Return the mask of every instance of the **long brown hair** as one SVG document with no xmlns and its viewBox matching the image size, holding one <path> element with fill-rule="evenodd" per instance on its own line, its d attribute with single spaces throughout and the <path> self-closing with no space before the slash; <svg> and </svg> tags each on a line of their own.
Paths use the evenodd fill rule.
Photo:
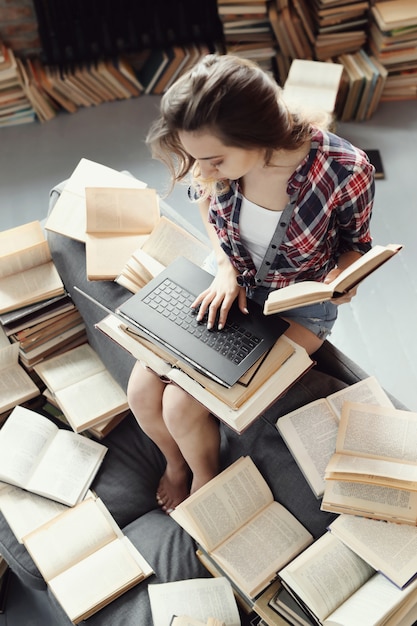
<svg viewBox="0 0 417 626">
<path fill-rule="evenodd" d="M 283 101 L 280 88 L 273 78 L 254 62 L 231 55 L 207 55 L 195 66 L 176 81 L 162 97 L 159 118 L 152 124 L 146 139 L 153 156 L 166 164 L 170 171 L 173 184 L 183 179 L 190 171 L 204 189 L 204 181 L 200 181 L 194 159 L 184 151 L 178 136 L 179 132 L 207 131 L 217 136 L 224 145 L 246 149 L 265 149 L 265 163 L 268 164 L 274 151 L 284 148 L 288 150 L 297 149 L 311 136 L 311 120 L 296 113 L 291 113 Z"/>
</svg>

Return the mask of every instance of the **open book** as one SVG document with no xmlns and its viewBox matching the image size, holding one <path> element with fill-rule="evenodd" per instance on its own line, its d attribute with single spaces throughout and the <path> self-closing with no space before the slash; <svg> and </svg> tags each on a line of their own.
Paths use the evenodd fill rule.
<svg viewBox="0 0 417 626">
<path fill-rule="evenodd" d="M 149 585 L 148 590 L 151 609 L 153 626 L 201 626 L 222 626 L 241 626 L 240 618 L 231 583 L 224 577 L 220 578 L 200 578 L 181 580 L 153 585 Z"/>
<path fill-rule="evenodd" d="M 28 374 L 19 363 L 18 359 L 19 355 L 19 343 L 15 343 L 11 344 L 2 327 L 0 325 L 0 414 L 4 413 L 18 405 L 40 395 L 40 390 Z"/>
<path fill-rule="evenodd" d="M 142 182 L 126 173 L 119 172 L 111 168 L 92 161 L 86 158 L 82 158 L 66 182 L 63 190 L 47 219 L 45 226 L 46 230 L 52 231 L 80 241 L 86 242 L 86 196 L 85 191 L 86 187 L 106 187 L 121 188 L 142 189 L 146 187 L 146 183 Z"/>
<path fill-rule="evenodd" d="M 329 300 L 345 293 L 354 288 L 370 274 L 400 251 L 403 246 L 399 244 L 390 244 L 386 246 L 376 245 L 337 276 L 335 280 L 327 284 L 322 282 L 308 281 L 299 282 L 270 292 L 264 306 L 264 313 L 267 315 L 280 312 L 301 306 L 313 304 Z"/>
<path fill-rule="evenodd" d="M 197 542 L 208 557 L 220 568 L 242 595 L 249 599 L 253 599 L 265 589 L 276 577 L 276 572 L 313 541 L 313 537 L 287 509 L 273 499 L 273 495 L 266 482 L 250 457 L 242 457 L 175 508 L 171 515 Z"/>
<path fill-rule="evenodd" d="M 332 455 L 325 472 L 325 480 L 346 481 L 409 490 L 417 492 L 417 464 L 416 457 L 417 435 L 417 413 L 403 410 L 360 403 L 347 402 L 343 405 L 336 443 L 336 452 Z"/>
<path fill-rule="evenodd" d="M 331 533 L 327 532 L 279 572 L 279 576 L 287 589 L 316 623 L 321 626 L 398 626 L 401 620 L 414 606 L 417 600 L 417 580 L 401 590 L 380 573 L 378 573 L 365 561 Z"/>
<path fill-rule="evenodd" d="M 376 570 L 381 572 L 392 582 L 400 588 L 404 587 L 417 576 L 417 530 L 416 526 L 381 521 L 353 515 L 340 515 L 329 527 L 329 531 L 337 537 Z"/>
<path fill-rule="evenodd" d="M 321 398 L 305 405 L 279 418 L 276 424 L 278 430 L 314 493 L 318 497 L 322 496 L 325 488 L 325 472 L 328 462 L 335 451 L 337 434 L 342 406 L 345 401 L 351 401 L 390 407 L 392 403 L 380 385 L 375 377 L 369 377 L 334 393 L 325 398 Z"/>
<path fill-rule="evenodd" d="M 87 187 L 85 191 L 86 201 L 86 271 L 88 280 L 111 280 L 115 279 L 131 255 L 143 242 L 156 225 L 160 216 L 158 197 L 154 189 L 147 188 Z"/>
<path fill-rule="evenodd" d="M 178 257 L 179 251 L 181 255 L 200 266 L 210 253 L 210 247 L 182 227 L 163 215 L 148 237 L 146 237 L 142 245 L 135 250 L 125 264 L 115 281 L 135 293 Z"/>
<path fill-rule="evenodd" d="M 120 529 L 100 499 L 89 498 L 69 509 L 23 538 L 24 544 L 51 590 L 72 622 L 77 623 L 89 617 L 153 573 L 151 567 Z"/>
<path fill-rule="evenodd" d="M 86 343 L 35 365 L 34 369 L 52 394 L 67 420 L 75 432 L 80 432 L 104 422 L 128 410 L 128 404 L 125 392 L 111 375 L 90 344 Z"/>
<path fill-rule="evenodd" d="M 0 313 L 4 313 L 30 304 L 39 302 L 51 297 L 64 294 L 64 286 L 52 259 L 48 243 L 45 238 L 41 225 L 39 221 L 35 221 L 0 232 Z"/>
<path fill-rule="evenodd" d="M 0 480 L 20 487 L 32 492 L 71 506 L 83 499 L 104 458 L 107 448 L 103 445 L 73 432 L 59 428 L 49 419 L 21 406 L 16 406 L 0 430 Z"/>
<path fill-rule="evenodd" d="M 273 349 L 278 358 L 282 359 L 283 355 L 288 355 L 279 368 L 279 362 L 266 361 L 260 366 L 259 370 L 247 387 L 240 385 L 233 385 L 229 390 L 207 377 L 199 374 L 183 362 L 176 360 L 170 355 L 156 350 L 154 345 L 138 335 L 136 330 L 130 329 L 115 315 L 109 315 L 95 325 L 98 329 L 129 352 L 137 359 L 145 363 L 160 376 L 164 376 L 184 389 L 227 425 L 240 434 L 269 406 L 305 373 L 312 367 L 313 362 L 304 349 L 282 335 Z M 258 376 L 263 377 L 262 367 L 268 368 L 264 383 L 258 385 Z"/>
<path fill-rule="evenodd" d="M 286 103 L 293 107 L 305 107 L 307 103 L 309 108 L 330 113 L 334 112 L 342 79 L 343 65 L 339 63 L 324 62 L 298 58 L 292 61 L 283 89 L 283 96 Z"/>
</svg>

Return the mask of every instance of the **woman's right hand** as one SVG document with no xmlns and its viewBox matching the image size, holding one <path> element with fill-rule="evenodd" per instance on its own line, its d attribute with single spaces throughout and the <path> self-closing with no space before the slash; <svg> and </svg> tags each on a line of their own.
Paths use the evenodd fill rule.
<svg viewBox="0 0 417 626">
<path fill-rule="evenodd" d="M 246 292 L 245 288 L 238 285 L 236 279 L 238 273 L 227 257 L 218 264 L 217 273 L 209 287 L 198 296 L 192 304 L 192 308 L 198 308 L 197 320 L 201 321 L 207 312 L 207 328 L 212 329 L 218 316 L 217 329 L 221 330 L 225 325 L 229 311 L 236 298 L 238 299 L 238 305 L 240 310 L 246 314 L 248 313 L 247 306 Z"/>
</svg>

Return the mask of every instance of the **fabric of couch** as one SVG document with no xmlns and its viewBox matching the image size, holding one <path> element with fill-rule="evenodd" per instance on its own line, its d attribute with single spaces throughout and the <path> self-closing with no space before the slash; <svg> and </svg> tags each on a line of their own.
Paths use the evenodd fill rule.
<svg viewBox="0 0 417 626">
<path fill-rule="evenodd" d="M 167 515 L 159 509 L 155 496 L 157 486 L 164 469 L 164 459 L 159 450 L 140 428 L 130 413 L 102 442 L 108 447 L 108 452 L 92 487 L 101 498 L 125 533 L 153 567 L 155 575 L 134 588 L 91 617 L 87 623 L 92 626 L 107 624 L 114 626 L 151 626 L 152 622 L 147 587 L 152 584 L 209 575 L 195 556 L 195 544 L 187 534 Z M 316 538 L 323 533 L 334 516 L 320 511 L 320 501 L 315 497 L 276 429 L 275 423 L 278 417 L 320 397 L 324 397 L 367 376 L 365 372 L 328 342 L 314 355 L 317 365 L 294 385 L 248 429 L 240 436 L 221 423 L 221 463 L 224 468 L 242 455 L 250 455 L 272 489 L 275 498 L 290 510 Z M 107 314 L 105 308 L 113 310 L 132 294 L 113 281 L 88 281 L 85 275 L 85 244 L 48 231 L 48 239 L 54 261 L 66 287 L 83 317 L 87 328 L 88 340 L 114 377 L 125 390 L 134 361 L 128 353 L 97 330 L 93 326 Z M 49 594 L 44 581 L 25 548 L 17 542 L 6 521 L 0 512 L 0 552 L 23 583 Z M 204 236 L 186 223 L 169 206 L 161 202 L 162 213 L 186 227 L 199 237 Z M 50 601 L 56 613 L 55 626 L 71 624 L 50 593 Z M 51 191 L 51 204 L 57 200 L 61 186 Z M 87 298 L 74 287 L 92 296 L 93 300 Z M 401 404 L 393 397 L 394 405 L 403 408 Z M 248 619 L 242 613 L 242 625 Z"/>
</svg>

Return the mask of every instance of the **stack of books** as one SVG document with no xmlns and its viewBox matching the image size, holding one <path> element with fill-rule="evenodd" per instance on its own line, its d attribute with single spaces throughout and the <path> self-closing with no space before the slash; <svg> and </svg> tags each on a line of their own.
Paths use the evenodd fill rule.
<svg viewBox="0 0 417 626">
<path fill-rule="evenodd" d="M 305 21 L 310 19 L 310 14 L 306 12 L 306 8 L 295 2 L 290 2 L 290 0 L 274 0 L 268 4 L 268 14 L 275 37 L 277 50 L 275 58 L 276 79 L 282 86 L 287 78 L 291 63 L 295 59 L 313 59 L 313 46 L 314 40 L 313 25 Z"/>
<path fill-rule="evenodd" d="M 36 118 L 36 114 L 31 102 L 28 98 L 24 88 L 21 74 L 18 65 L 18 61 L 11 49 L 0 42 L 0 128 L 2 127 L 33 122 Z"/>
<path fill-rule="evenodd" d="M 370 119 L 373 115 L 381 100 L 384 88 L 387 80 L 388 72 L 384 65 L 373 55 L 368 53 L 363 49 L 351 54 L 343 54 L 338 57 L 338 61 L 344 66 L 345 70 L 344 80 L 345 84 L 345 96 L 339 114 L 340 121 L 362 121 Z"/>
<path fill-rule="evenodd" d="M 272 60 L 276 55 L 274 37 L 269 18 L 266 0 L 218 0 L 217 5 L 219 16 L 222 23 L 226 52 L 235 55 L 254 60 L 267 71 L 272 71 Z"/>
<path fill-rule="evenodd" d="M 310 6 L 309 10 L 311 19 L 314 26 L 315 37 L 314 48 L 316 60 L 325 60 L 341 54 L 356 52 L 366 44 L 367 38 L 367 32 L 369 0 L 349 2 L 345 0 L 319 0 Z M 308 4 L 304 1 L 304 9 Z"/>
<path fill-rule="evenodd" d="M 386 68 L 389 73 L 383 90 L 381 99 L 386 101 L 393 100 L 405 100 L 417 98 L 417 6 L 414 0 L 392 0 L 385 2 L 376 2 L 371 9 L 371 13 L 369 43 L 370 49 L 374 55 Z"/>
</svg>

